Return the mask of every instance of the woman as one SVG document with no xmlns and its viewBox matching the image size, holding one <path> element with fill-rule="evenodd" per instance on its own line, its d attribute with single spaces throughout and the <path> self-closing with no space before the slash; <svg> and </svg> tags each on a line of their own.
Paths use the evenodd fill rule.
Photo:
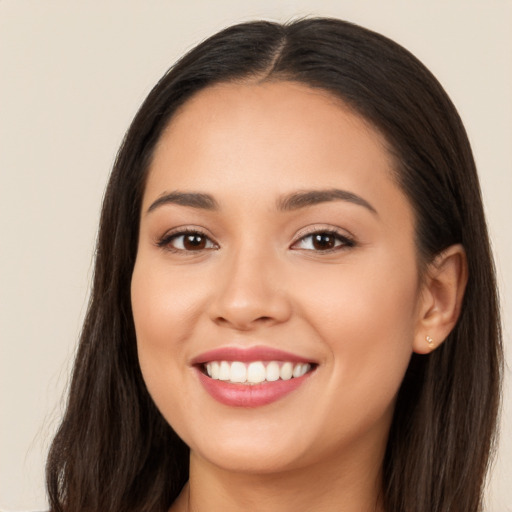
<svg viewBox="0 0 512 512">
<path fill-rule="evenodd" d="M 435 78 L 409 53 L 385 37 L 334 19 L 305 19 L 285 25 L 257 22 L 228 28 L 194 48 L 163 77 L 140 108 L 121 147 L 104 199 L 92 296 L 79 347 L 66 414 L 49 454 L 47 473 L 51 510 L 212 510 L 481 511 L 483 483 L 493 443 L 498 405 L 501 350 L 495 279 L 475 167 L 467 137 L 456 110 Z"/>
</svg>

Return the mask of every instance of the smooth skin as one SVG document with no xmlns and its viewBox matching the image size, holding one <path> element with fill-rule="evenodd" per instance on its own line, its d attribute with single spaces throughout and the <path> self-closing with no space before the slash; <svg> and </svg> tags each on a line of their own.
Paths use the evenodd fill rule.
<svg viewBox="0 0 512 512">
<path fill-rule="evenodd" d="M 454 327 L 460 308 L 467 274 L 463 247 L 451 246 L 420 277 L 414 237 L 414 218 L 411 206 L 393 177 L 393 161 L 380 134 L 339 100 L 325 92 L 292 82 L 254 82 L 215 85 L 198 93 L 181 108 L 162 135 L 152 160 L 143 200 L 138 251 L 132 282 L 132 301 L 140 364 L 147 387 L 159 410 L 191 449 L 190 480 L 171 510 L 175 512 L 299 511 L 381 512 L 381 468 L 396 396 L 412 352 L 429 353 L 427 334 L 437 347 Z M 258 345 L 289 351 L 317 364 L 312 375 L 297 389 L 274 403 L 254 408 L 232 407 L 217 402 L 203 388 L 191 361 L 200 354 L 219 347 Z M 296 194 L 327 190 L 313 199 Z"/>
</svg>

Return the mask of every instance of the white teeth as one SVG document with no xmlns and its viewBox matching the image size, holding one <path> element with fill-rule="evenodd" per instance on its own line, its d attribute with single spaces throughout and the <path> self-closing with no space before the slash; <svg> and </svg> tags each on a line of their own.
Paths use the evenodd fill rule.
<svg viewBox="0 0 512 512">
<path fill-rule="evenodd" d="M 246 382 L 247 378 L 247 368 L 244 363 L 235 361 L 231 363 L 230 381 L 236 383 L 242 383 Z"/>
<path fill-rule="evenodd" d="M 216 361 L 215 361 L 211 363 L 211 374 L 210 376 L 214 379 L 218 379 L 219 377 L 219 363 Z"/>
<path fill-rule="evenodd" d="M 252 383 L 259 383 L 263 382 L 266 378 L 266 370 L 264 364 L 261 362 L 251 362 L 247 369 L 247 382 Z"/>
<path fill-rule="evenodd" d="M 299 364 L 298 364 L 294 366 L 293 371 L 293 377 L 296 378 L 297 378 L 303 375 L 303 366 L 305 365 Z"/>
<path fill-rule="evenodd" d="M 280 370 L 280 376 L 282 380 L 288 380 L 292 378 L 293 372 L 293 367 L 292 363 L 288 362 L 287 362 L 282 365 L 282 366 Z"/>
<path fill-rule="evenodd" d="M 276 381 L 279 379 L 280 375 L 280 370 L 279 365 L 277 362 L 273 361 L 269 363 L 268 364 L 266 368 L 266 380 L 270 382 Z"/>
<path fill-rule="evenodd" d="M 250 363 L 246 363 L 237 361 L 230 362 L 224 361 L 212 361 L 204 364 L 207 375 L 213 379 L 237 383 L 258 384 L 264 382 L 274 382 L 278 380 L 288 380 L 301 377 L 307 373 L 311 368 L 311 364 L 307 363 L 295 363 L 288 362 L 280 363 L 276 361 L 271 361 L 267 363 L 260 361 L 255 361 Z"/>
<path fill-rule="evenodd" d="M 227 381 L 230 380 L 230 366 L 228 362 L 224 361 L 223 360 L 220 364 L 219 371 L 219 380 Z"/>
</svg>

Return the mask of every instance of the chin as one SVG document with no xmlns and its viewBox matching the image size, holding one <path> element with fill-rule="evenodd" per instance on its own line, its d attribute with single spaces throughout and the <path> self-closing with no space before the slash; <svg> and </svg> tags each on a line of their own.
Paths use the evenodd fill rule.
<svg viewBox="0 0 512 512">
<path fill-rule="evenodd" d="M 238 443 L 232 444 L 224 443 L 222 446 L 205 448 L 205 450 L 192 450 L 192 457 L 197 456 L 205 460 L 209 463 L 223 470 L 236 473 L 257 474 L 273 474 L 297 468 L 301 466 L 302 453 L 299 453 L 290 446 L 276 445 L 270 447 L 252 444 L 248 445 L 246 443 L 243 449 L 239 448 Z"/>
</svg>

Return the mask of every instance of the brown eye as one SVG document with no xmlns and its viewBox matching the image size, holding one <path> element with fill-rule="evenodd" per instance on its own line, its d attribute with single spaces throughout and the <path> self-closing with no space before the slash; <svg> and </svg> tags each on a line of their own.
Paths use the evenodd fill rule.
<svg viewBox="0 0 512 512">
<path fill-rule="evenodd" d="M 349 238 L 336 232 L 326 231 L 318 231 L 305 236 L 304 236 L 291 247 L 294 249 L 299 249 L 320 252 L 324 252 L 353 247 L 355 246 L 355 242 Z"/>
<path fill-rule="evenodd" d="M 334 248 L 336 243 L 336 238 L 333 234 L 327 233 L 318 233 L 313 235 L 312 236 L 312 243 L 313 247 L 317 250 L 326 250 Z"/>
<path fill-rule="evenodd" d="M 203 235 L 196 233 L 191 234 L 183 235 L 183 248 L 186 250 L 191 251 L 205 249 L 207 244 L 207 238 Z"/>
<path fill-rule="evenodd" d="M 218 248 L 218 246 L 212 242 L 210 238 L 202 233 L 193 231 L 189 231 L 187 232 L 175 233 L 165 237 L 158 242 L 158 246 L 171 251 L 180 252 L 196 252 Z"/>
</svg>

